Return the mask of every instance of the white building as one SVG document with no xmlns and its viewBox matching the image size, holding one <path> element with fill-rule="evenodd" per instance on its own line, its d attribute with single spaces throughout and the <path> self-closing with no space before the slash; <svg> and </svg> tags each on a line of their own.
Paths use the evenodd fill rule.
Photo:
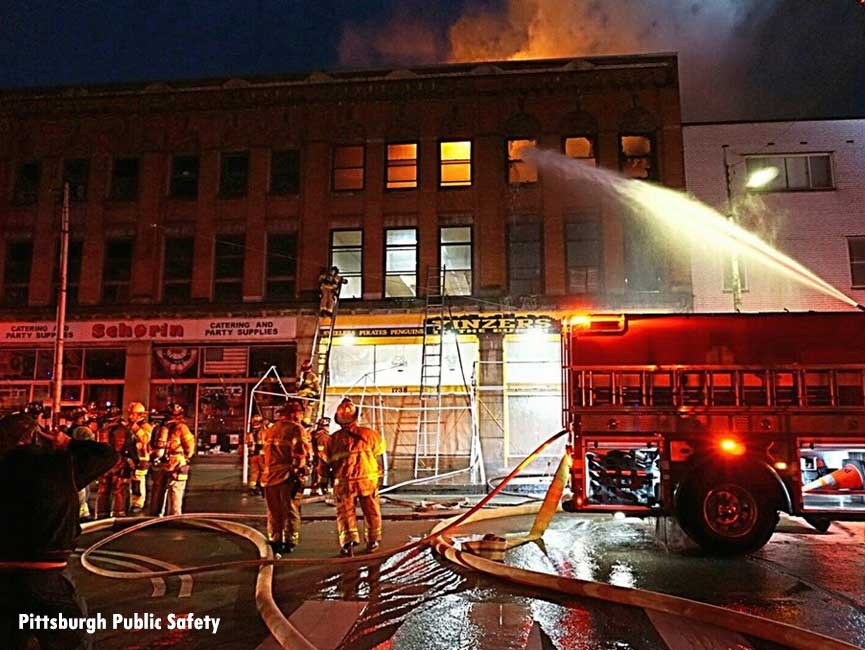
<svg viewBox="0 0 865 650">
<path fill-rule="evenodd" d="M 683 129 L 687 190 L 693 195 L 727 215 L 732 208 L 745 226 L 861 304 L 865 301 L 865 118 L 804 121 L 685 124 Z M 751 261 L 743 261 L 741 311 L 765 311 L 842 310 L 852 308 L 837 300 L 782 278 Z M 731 259 L 725 252 L 711 250 L 693 255 L 692 272 L 695 312 L 731 311 L 733 307 Z M 745 184 L 754 170 L 773 166 L 779 174 L 761 189 L 749 189 Z"/>
</svg>

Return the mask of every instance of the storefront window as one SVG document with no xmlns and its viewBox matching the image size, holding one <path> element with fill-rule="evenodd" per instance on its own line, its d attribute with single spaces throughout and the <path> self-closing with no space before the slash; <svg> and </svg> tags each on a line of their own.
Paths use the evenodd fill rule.
<svg viewBox="0 0 865 650">
<path fill-rule="evenodd" d="M 0 379 L 4 380 L 13 379 L 32 379 L 34 375 L 34 370 L 36 354 L 34 350 L 0 350 Z"/>
<path fill-rule="evenodd" d="M 198 439 L 209 448 L 217 448 L 221 451 L 225 452 L 237 447 L 245 427 L 244 419 L 245 389 L 244 384 L 222 384 L 218 385 L 200 385 L 199 398 Z"/>
<path fill-rule="evenodd" d="M 162 348 L 154 348 L 153 376 L 157 378 L 193 378 L 198 376 L 199 347 L 164 347 Z"/>
<path fill-rule="evenodd" d="M 249 350 L 249 373 L 251 377 L 262 377 L 271 366 L 275 366 L 280 376 L 284 379 L 290 379 L 295 376 L 297 364 L 296 357 L 296 349 L 295 345 L 275 347 L 254 347 Z"/>
<path fill-rule="evenodd" d="M 86 351 L 84 371 L 85 370 L 85 379 L 123 379 L 125 374 L 125 351 L 122 349 L 90 349 Z"/>
</svg>

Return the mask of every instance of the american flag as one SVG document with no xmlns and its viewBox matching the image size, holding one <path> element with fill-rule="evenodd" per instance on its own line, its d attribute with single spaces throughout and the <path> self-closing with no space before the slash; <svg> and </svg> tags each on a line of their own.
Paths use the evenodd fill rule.
<svg viewBox="0 0 865 650">
<path fill-rule="evenodd" d="M 206 348 L 204 358 L 203 373 L 207 375 L 238 374 L 243 374 L 247 373 L 248 348 L 244 347 L 230 347 L 226 348 Z"/>
</svg>

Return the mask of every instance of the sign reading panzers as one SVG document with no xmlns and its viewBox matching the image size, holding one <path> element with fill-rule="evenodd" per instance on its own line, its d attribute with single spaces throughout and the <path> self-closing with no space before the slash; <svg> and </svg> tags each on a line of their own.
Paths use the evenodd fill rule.
<svg viewBox="0 0 865 650">
<path fill-rule="evenodd" d="M 530 331 L 555 332 L 560 331 L 560 322 L 551 316 L 527 314 L 523 315 L 507 314 L 459 314 L 442 322 L 442 319 L 434 318 L 427 319 L 426 324 L 428 333 L 439 333 L 443 326 L 445 330 L 451 329 L 459 334 L 481 334 L 485 333 L 508 334 Z"/>
</svg>

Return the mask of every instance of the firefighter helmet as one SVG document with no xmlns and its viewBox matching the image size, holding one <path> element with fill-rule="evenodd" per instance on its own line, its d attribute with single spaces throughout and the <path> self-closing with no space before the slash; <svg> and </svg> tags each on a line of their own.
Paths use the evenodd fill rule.
<svg viewBox="0 0 865 650">
<path fill-rule="evenodd" d="M 31 416 L 25 413 L 14 413 L 0 418 L 0 457 L 4 454 L 26 439 L 31 440 L 37 428 L 37 421 Z"/>
<path fill-rule="evenodd" d="M 312 368 L 311 360 L 306 360 L 302 363 L 301 367 L 301 371 L 310 371 Z"/>
<path fill-rule="evenodd" d="M 329 427 L 331 422 L 331 418 L 324 416 L 318 420 L 317 425 L 319 427 Z"/>
<path fill-rule="evenodd" d="M 184 416 L 185 412 L 183 405 L 176 403 L 170 403 L 168 409 L 169 413 L 171 417 L 180 417 Z"/>
<path fill-rule="evenodd" d="M 70 415 L 70 418 L 73 423 L 80 419 L 85 419 L 89 415 L 89 411 L 84 408 L 80 407 L 73 410 Z"/>
<path fill-rule="evenodd" d="M 351 424 L 357 421 L 359 414 L 359 408 L 348 398 L 346 398 L 341 401 L 336 410 L 334 417 L 336 423 L 344 426 Z"/>
<path fill-rule="evenodd" d="M 143 419 L 147 416 L 147 410 L 143 403 L 139 402 L 133 402 L 129 404 L 128 411 L 128 416 L 131 421 L 137 422 Z"/>
<path fill-rule="evenodd" d="M 263 426 L 264 420 L 261 415 L 256 415 L 251 418 L 250 424 L 250 428 L 254 430 L 259 429 Z"/>
</svg>

